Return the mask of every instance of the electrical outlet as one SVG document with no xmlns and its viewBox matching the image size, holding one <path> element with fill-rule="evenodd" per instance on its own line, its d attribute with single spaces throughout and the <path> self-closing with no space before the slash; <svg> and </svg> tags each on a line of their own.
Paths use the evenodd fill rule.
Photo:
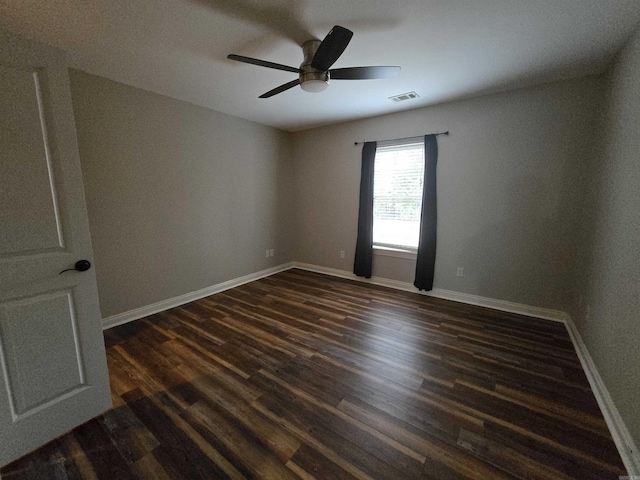
<svg viewBox="0 0 640 480">
<path fill-rule="evenodd" d="M 269 257 L 269 251 L 268 248 L 265 252 L 265 257 Z"/>
<path fill-rule="evenodd" d="M 457 277 L 463 277 L 464 268 L 462 267 L 458 267 L 457 270 L 457 274 L 456 272 Z"/>
<path fill-rule="evenodd" d="M 590 305 L 587 304 L 585 309 L 585 313 L 584 318 L 585 322 L 588 322 L 590 317 Z"/>
<path fill-rule="evenodd" d="M 345 251 L 340 251 L 340 258 L 344 259 L 345 257 Z"/>
<path fill-rule="evenodd" d="M 274 249 L 270 249 L 270 253 L 269 251 L 271 257 L 275 256 L 274 255 Z"/>
</svg>

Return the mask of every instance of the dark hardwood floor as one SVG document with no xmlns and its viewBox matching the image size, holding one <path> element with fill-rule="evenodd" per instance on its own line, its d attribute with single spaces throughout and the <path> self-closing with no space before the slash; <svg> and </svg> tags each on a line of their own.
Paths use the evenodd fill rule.
<svg viewBox="0 0 640 480">
<path fill-rule="evenodd" d="M 290 270 L 105 332 L 114 409 L 1 470 L 3 480 L 32 479 L 213 479 L 217 478 L 312 479 L 617 479 L 626 472 L 563 325 L 296 270 Z"/>
</svg>

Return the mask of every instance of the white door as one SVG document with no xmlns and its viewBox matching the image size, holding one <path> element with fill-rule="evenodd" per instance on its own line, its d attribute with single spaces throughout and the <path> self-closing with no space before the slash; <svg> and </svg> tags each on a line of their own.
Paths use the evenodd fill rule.
<svg viewBox="0 0 640 480">
<path fill-rule="evenodd" d="M 67 71 L 61 51 L 0 31 L 0 467 L 12 461 L 110 408 L 111 402 L 94 270 L 59 272 L 72 267 L 80 259 L 93 260 Z"/>
</svg>

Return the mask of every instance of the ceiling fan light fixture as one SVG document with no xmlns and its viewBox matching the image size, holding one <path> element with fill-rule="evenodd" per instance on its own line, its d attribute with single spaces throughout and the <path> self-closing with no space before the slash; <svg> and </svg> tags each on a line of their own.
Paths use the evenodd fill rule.
<svg viewBox="0 0 640 480">
<path fill-rule="evenodd" d="M 329 72 L 311 71 L 304 71 L 304 69 L 300 75 L 300 87 L 306 92 L 311 92 L 315 93 L 320 92 L 324 92 L 329 85 Z"/>
<path fill-rule="evenodd" d="M 307 71 L 300 74 L 300 85 L 303 90 L 307 92 L 317 93 L 326 90 L 329 84 L 329 76 L 328 72 L 312 71 Z"/>
<path fill-rule="evenodd" d="M 307 92 L 316 93 L 324 91 L 328 88 L 329 83 L 328 80 L 314 79 L 303 81 L 300 85 L 303 90 Z"/>
</svg>

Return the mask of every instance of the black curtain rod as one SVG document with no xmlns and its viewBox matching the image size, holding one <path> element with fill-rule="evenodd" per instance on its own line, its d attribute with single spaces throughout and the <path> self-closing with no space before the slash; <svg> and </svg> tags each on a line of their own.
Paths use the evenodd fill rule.
<svg viewBox="0 0 640 480">
<path fill-rule="evenodd" d="M 382 141 L 378 140 L 378 142 L 390 141 L 394 141 L 405 140 L 420 137 L 423 135 L 417 135 L 415 136 L 407 137 L 395 139 L 386 140 Z M 449 131 L 444 131 L 446 132 L 439 132 L 434 134 L 432 134 L 437 136 L 442 135 L 449 135 Z M 366 142 L 354 142 L 354 145 L 360 145 Z"/>
</svg>

